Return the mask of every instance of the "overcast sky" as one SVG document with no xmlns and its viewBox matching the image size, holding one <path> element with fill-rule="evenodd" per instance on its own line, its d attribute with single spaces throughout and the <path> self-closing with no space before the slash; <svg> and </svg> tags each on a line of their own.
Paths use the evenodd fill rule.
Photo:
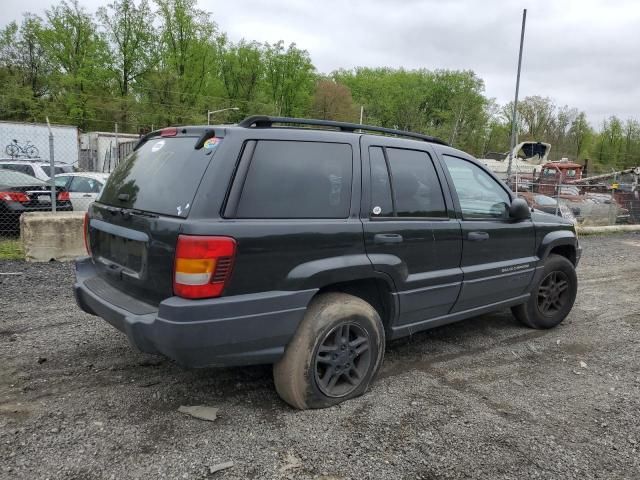
<svg viewBox="0 0 640 480">
<path fill-rule="evenodd" d="M 513 98 L 522 8 L 528 8 L 520 97 L 531 95 L 549 96 L 559 105 L 567 105 L 586 111 L 593 125 L 599 127 L 603 119 L 614 114 L 624 119 L 640 117 L 640 0 L 446 0 L 386 0 L 199 0 L 200 7 L 212 13 L 214 19 L 232 40 L 245 39 L 274 42 L 281 39 L 308 50 L 318 70 L 327 73 L 338 68 L 351 68 L 357 66 L 381 66 L 436 69 L 473 69 L 485 82 L 487 95 L 505 103 Z M 53 2 L 38 0 L 2 0 L 1 26 L 14 19 L 19 20 L 24 11 L 42 14 Z M 90 12 L 111 0 L 81 0 Z"/>
</svg>

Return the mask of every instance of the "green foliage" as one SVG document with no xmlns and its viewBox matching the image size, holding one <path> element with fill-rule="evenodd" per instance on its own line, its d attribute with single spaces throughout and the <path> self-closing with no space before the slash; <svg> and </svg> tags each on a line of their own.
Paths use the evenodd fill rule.
<svg viewBox="0 0 640 480">
<path fill-rule="evenodd" d="M 362 107 L 365 123 L 416 131 L 440 137 L 455 146 L 481 157 L 488 153 L 509 151 L 513 104 L 500 106 L 484 95 L 484 82 L 471 71 L 390 69 L 384 67 L 334 71 L 327 77 L 318 74 L 307 51 L 281 41 L 273 44 L 249 40 L 230 41 L 213 20 L 213 15 L 198 8 L 197 0 L 109 0 L 93 14 L 82 7 L 78 0 L 59 0 L 41 17 L 26 13 L 21 23 L 12 22 L 0 31 L 0 120 L 43 121 L 47 115 L 53 122 L 76 125 L 85 130 L 112 130 L 116 122 L 121 132 L 132 132 L 174 124 L 201 124 L 207 120 L 207 111 L 235 107 L 239 109 L 214 115 L 212 122 L 232 122 L 251 114 L 302 116 L 357 122 Z M 528 96 L 518 103 L 517 131 L 520 140 L 537 140 L 552 143 L 551 158 L 590 159 L 595 170 L 610 170 L 640 164 L 640 125 L 634 120 L 623 121 L 613 116 L 604 122 L 599 132 L 591 128 L 585 113 L 540 96 Z"/>
<path fill-rule="evenodd" d="M 24 259 L 24 253 L 21 244 L 19 240 L 7 239 L 0 239 L 0 260 L 20 260 Z"/>
</svg>

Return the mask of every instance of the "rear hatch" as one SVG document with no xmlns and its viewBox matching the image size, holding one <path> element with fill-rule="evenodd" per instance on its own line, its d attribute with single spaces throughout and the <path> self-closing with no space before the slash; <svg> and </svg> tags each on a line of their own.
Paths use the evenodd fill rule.
<svg viewBox="0 0 640 480">
<path fill-rule="evenodd" d="M 219 139 L 208 140 L 202 149 L 203 140 L 206 136 L 213 137 L 213 130 L 190 128 L 176 132 L 169 129 L 170 136 L 151 136 L 118 166 L 110 176 L 97 200 L 89 210 L 89 227 L 88 238 L 91 254 L 97 267 L 100 281 L 95 279 L 98 285 L 102 280 L 138 299 L 154 305 L 173 294 L 173 274 L 175 247 L 182 224 L 188 216 L 200 182 L 212 159 L 215 151 L 210 145 Z"/>
</svg>

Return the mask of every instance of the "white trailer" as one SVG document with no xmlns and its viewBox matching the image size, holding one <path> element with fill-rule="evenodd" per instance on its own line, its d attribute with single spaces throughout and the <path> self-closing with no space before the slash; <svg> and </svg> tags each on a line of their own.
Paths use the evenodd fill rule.
<svg viewBox="0 0 640 480">
<path fill-rule="evenodd" d="M 83 170 L 110 173 L 117 165 L 133 148 L 140 136 L 136 134 L 132 134 L 108 132 L 88 132 L 80 135 L 80 168 Z"/>
<path fill-rule="evenodd" d="M 47 124 L 4 121 L 0 121 L 0 159 L 38 159 L 44 161 L 50 161 L 49 140 L 49 130 Z M 51 125 L 51 129 L 54 139 L 54 161 L 77 166 L 79 158 L 78 137 L 78 128 L 74 126 L 62 125 Z"/>
</svg>

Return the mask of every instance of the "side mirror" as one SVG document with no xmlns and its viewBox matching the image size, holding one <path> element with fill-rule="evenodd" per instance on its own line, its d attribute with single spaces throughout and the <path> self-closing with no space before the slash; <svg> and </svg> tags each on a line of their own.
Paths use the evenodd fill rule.
<svg viewBox="0 0 640 480">
<path fill-rule="evenodd" d="M 531 218 L 531 211 L 528 204 L 524 199 L 520 198 L 513 199 L 509 208 L 509 217 L 517 221 L 524 220 Z"/>
</svg>

